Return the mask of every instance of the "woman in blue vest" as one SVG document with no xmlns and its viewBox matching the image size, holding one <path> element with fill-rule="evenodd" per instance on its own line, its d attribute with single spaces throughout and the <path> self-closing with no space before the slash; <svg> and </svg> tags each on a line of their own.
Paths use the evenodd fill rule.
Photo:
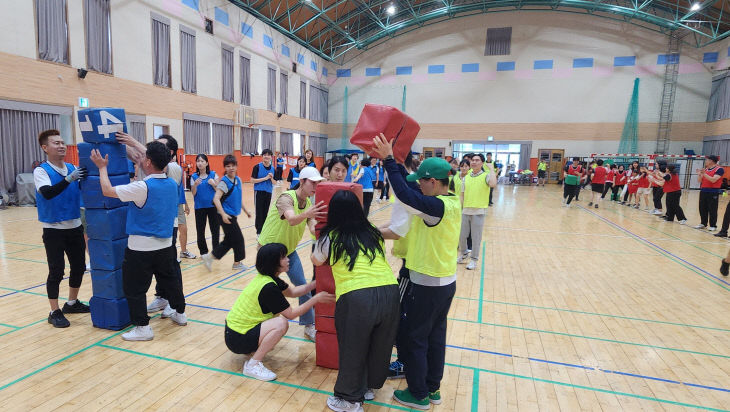
<svg viewBox="0 0 730 412">
<path fill-rule="evenodd" d="M 283 178 L 283 172 L 286 165 L 286 158 L 283 153 L 277 152 L 276 159 L 276 166 L 274 179 L 275 179 L 277 186 L 278 186 Z"/>
<path fill-rule="evenodd" d="M 196 160 L 197 172 L 192 175 L 191 190 L 194 197 L 194 202 L 197 238 L 197 244 L 201 255 L 209 252 L 205 236 L 206 218 L 209 224 L 212 240 L 212 248 L 215 249 L 219 244 L 219 231 L 220 227 L 216 209 L 213 203 L 213 198 L 215 194 L 215 186 L 217 185 L 216 172 L 210 170 L 208 159 L 205 154 L 198 154 Z"/>
<path fill-rule="evenodd" d="M 306 162 L 306 166 L 315 167 L 316 169 L 316 164 L 315 164 L 313 152 L 311 149 L 307 149 L 304 154 L 304 155 Z"/>
<path fill-rule="evenodd" d="M 287 181 L 290 182 L 289 190 L 292 190 L 298 188 L 299 182 L 299 174 L 304 167 L 306 167 L 306 159 L 304 156 L 300 156 L 297 161 L 297 166 L 291 169 L 289 175 L 288 173 Z"/>
<path fill-rule="evenodd" d="M 375 175 L 373 171 L 370 166 L 370 159 L 363 159 L 360 164 L 360 170 L 361 176 L 356 182 L 361 184 L 363 188 L 363 209 L 366 217 L 368 216 L 373 197 L 374 191 L 373 181 L 375 180 Z"/>
<path fill-rule="evenodd" d="M 261 233 L 270 205 L 273 189 L 274 176 L 275 172 L 275 167 L 272 163 L 273 152 L 269 149 L 264 149 L 262 153 L 262 162 L 253 167 L 250 182 L 254 184 L 254 188 L 255 224 L 256 232 L 257 236 Z"/>
<path fill-rule="evenodd" d="M 223 241 L 210 253 L 201 256 L 207 269 L 212 270 L 212 261 L 221 259 L 231 248 L 234 252 L 234 263 L 231 269 L 244 269 L 243 261 L 245 257 L 244 239 L 237 218 L 242 209 L 250 219 L 251 214 L 245 207 L 242 201 L 242 184 L 237 175 L 237 161 L 234 155 L 227 155 L 224 159 L 225 174 L 220 180 L 216 188 L 216 192 L 213 198 L 213 202 L 220 216 L 220 220 L 224 235 Z"/>
</svg>

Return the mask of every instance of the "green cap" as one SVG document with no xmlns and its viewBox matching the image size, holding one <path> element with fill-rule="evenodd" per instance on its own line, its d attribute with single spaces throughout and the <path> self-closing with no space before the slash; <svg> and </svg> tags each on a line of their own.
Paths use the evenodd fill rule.
<svg viewBox="0 0 730 412">
<path fill-rule="evenodd" d="M 444 159 L 436 157 L 432 157 L 423 161 L 419 167 L 416 173 L 407 176 L 407 181 L 413 182 L 425 178 L 443 179 L 448 177 L 452 169 L 450 164 Z"/>
</svg>

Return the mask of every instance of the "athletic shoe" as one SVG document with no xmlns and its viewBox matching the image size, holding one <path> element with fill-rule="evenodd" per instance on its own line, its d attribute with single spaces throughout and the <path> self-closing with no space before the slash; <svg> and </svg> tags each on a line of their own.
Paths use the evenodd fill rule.
<svg viewBox="0 0 730 412">
<path fill-rule="evenodd" d="M 374 389 L 368 388 L 364 395 L 364 399 L 368 401 L 372 401 L 375 398 Z"/>
<path fill-rule="evenodd" d="M 713 231 L 717 230 L 717 227 L 713 226 L 710 226 L 708 229 L 708 231 Z"/>
<path fill-rule="evenodd" d="M 86 273 L 90 272 L 91 268 L 89 263 L 87 263 L 85 269 L 85 273 Z"/>
<path fill-rule="evenodd" d="M 588 205 L 588 207 L 593 206 L 593 202 L 589 202 Z"/>
<path fill-rule="evenodd" d="M 156 312 L 162 310 L 167 306 L 168 306 L 168 301 L 165 299 L 155 295 L 155 299 L 147 306 L 147 312 L 150 313 Z"/>
<path fill-rule="evenodd" d="M 723 276 L 728 276 L 728 275 L 730 272 L 730 263 L 726 262 L 725 259 L 722 259 L 721 265 L 720 272 Z"/>
<path fill-rule="evenodd" d="M 48 323 L 52 324 L 56 328 L 66 328 L 70 326 L 70 323 L 65 317 L 60 309 L 58 309 L 51 312 L 48 317 Z"/>
<path fill-rule="evenodd" d="M 599 206 L 600 205 L 596 204 L 595 203 L 594 208 L 598 208 Z"/>
<path fill-rule="evenodd" d="M 469 270 L 473 270 L 475 268 L 476 262 L 475 260 L 471 259 L 469 263 L 467 264 L 466 269 Z"/>
<path fill-rule="evenodd" d="M 154 335 L 152 329 L 148 324 L 144 326 L 136 326 L 128 332 L 122 335 L 122 339 L 128 341 L 149 341 L 153 339 Z"/>
<path fill-rule="evenodd" d="M 62 309 L 63 314 L 84 313 L 89 313 L 90 311 L 89 306 L 84 304 L 77 299 L 73 305 L 69 305 L 68 303 L 65 303 Z"/>
<path fill-rule="evenodd" d="M 232 269 L 235 270 L 240 270 L 245 269 L 245 264 L 244 266 L 243 262 L 238 262 L 240 263 L 235 263 L 232 265 Z"/>
<path fill-rule="evenodd" d="M 313 324 L 308 324 L 310 325 L 306 325 L 304 329 L 304 333 L 305 337 L 313 342 L 316 342 L 316 332 L 315 325 Z"/>
<path fill-rule="evenodd" d="M 693 226 L 693 228 L 698 229 L 704 229 L 705 227 L 706 226 L 702 224 L 698 224 L 698 225 Z"/>
<path fill-rule="evenodd" d="M 434 392 L 429 392 L 429 400 L 431 404 L 438 405 L 442 403 L 441 395 L 440 394 L 440 390 L 438 390 Z"/>
<path fill-rule="evenodd" d="M 186 326 L 187 324 L 187 317 L 185 313 L 180 313 L 175 310 L 173 310 L 173 312 L 170 317 L 171 320 L 176 324 L 180 326 Z"/>
<path fill-rule="evenodd" d="M 176 312 L 168 303 L 163 310 L 161 314 L 161 318 L 169 318 L 173 315 L 172 314 Z"/>
<path fill-rule="evenodd" d="M 181 252 L 179 257 L 182 259 L 182 258 L 191 259 L 196 259 L 197 257 L 197 256 L 188 251 L 183 251 L 185 252 Z"/>
<path fill-rule="evenodd" d="M 413 396 L 410 392 L 408 388 L 404 390 L 395 390 L 393 396 L 394 400 L 402 404 L 410 407 L 419 409 L 426 410 L 430 409 L 430 402 L 428 397 L 422 399 L 418 399 Z"/>
<path fill-rule="evenodd" d="M 716 237 L 727 237 L 728 235 L 728 233 L 723 231 L 721 231 L 713 235 Z"/>
<path fill-rule="evenodd" d="M 472 249 L 466 249 L 465 254 L 467 254 L 467 255 L 471 253 L 472 251 Z"/>
<path fill-rule="evenodd" d="M 637 204 L 633 206 L 635 209 L 640 209 L 640 206 Z"/>
<path fill-rule="evenodd" d="M 268 381 L 275 380 L 277 376 L 275 373 L 265 367 L 262 362 L 250 359 L 245 362 L 243 368 L 242 373 L 247 376 L 263 381 Z"/>
<path fill-rule="evenodd" d="M 457 264 L 461 264 L 465 263 L 466 259 L 467 259 L 469 254 L 468 253 L 464 253 L 464 254 L 458 257 L 457 260 Z"/>
<path fill-rule="evenodd" d="M 658 209 L 653 209 L 655 210 L 651 213 L 654 215 L 660 215 L 663 213 Z"/>
<path fill-rule="evenodd" d="M 402 362 L 396 360 L 396 361 L 392 362 L 389 367 L 389 372 L 388 379 L 390 379 L 405 378 L 404 365 Z"/>
<path fill-rule="evenodd" d="M 358 402 L 350 402 L 343 399 L 339 397 L 333 396 L 329 396 L 326 403 L 329 408 L 334 411 L 339 412 L 360 412 L 364 411 L 362 403 Z"/>
<path fill-rule="evenodd" d="M 677 222 L 681 225 L 685 225 L 687 221 L 686 219 L 682 219 L 684 220 L 680 220 Z"/>
<path fill-rule="evenodd" d="M 212 254 L 208 253 L 201 256 L 204 265 L 209 272 L 212 271 L 212 263 L 214 258 L 213 258 Z"/>
</svg>

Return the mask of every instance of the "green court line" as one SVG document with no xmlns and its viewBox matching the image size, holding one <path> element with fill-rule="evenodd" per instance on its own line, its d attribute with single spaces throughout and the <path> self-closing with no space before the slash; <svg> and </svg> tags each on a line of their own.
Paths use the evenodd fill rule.
<svg viewBox="0 0 730 412">
<path fill-rule="evenodd" d="M 478 321 L 481 322 L 483 313 L 483 303 L 482 305 L 483 299 L 484 284 L 485 264 L 485 257 L 486 241 L 482 242 L 481 263 L 480 286 L 480 290 L 479 299 L 480 303 L 478 313 Z"/>
<path fill-rule="evenodd" d="M 472 395 L 471 404 L 471 412 L 478 412 L 479 404 L 479 379 L 480 371 L 474 370 L 473 373 Z"/>
<path fill-rule="evenodd" d="M 5 255 L 6 255 L 24 252 L 32 250 L 36 250 L 37 249 L 45 247 L 43 246 L 36 246 L 25 249 L 17 250 L 18 251 L 6 252 Z"/>
<path fill-rule="evenodd" d="M 0 326 L 6 327 L 14 329 L 20 329 L 21 327 L 16 326 L 3 323 L 0 323 Z M 2 336 L 1 334 L 0 336 Z"/>
<path fill-rule="evenodd" d="M 576 334 L 530 328 L 486 322 L 480 322 L 471 320 L 455 318 L 447 318 L 450 320 L 460 322 L 485 325 L 526 331 L 531 332 L 544 333 L 570 337 L 575 338 L 579 338 L 635 346 L 679 352 L 730 359 L 730 355 L 726 355 L 709 353 L 676 348 L 666 347 L 648 344 L 644 344 L 635 342 L 621 341 L 612 339 L 597 337 L 587 336 Z"/>
<path fill-rule="evenodd" d="M 656 256 L 658 253 L 650 253 L 630 252 L 617 250 L 605 249 L 600 249 L 580 248 L 560 246 L 551 246 L 539 243 L 506 242 L 500 241 L 492 241 L 493 243 L 501 245 L 506 245 L 527 246 L 540 248 L 555 249 L 568 250 L 583 251 L 599 253 L 617 254 L 624 255 L 633 255 Z"/>
<path fill-rule="evenodd" d="M 228 375 L 237 376 L 247 379 L 256 380 L 243 374 L 242 373 L 195 363 L 174 359 L 118 347 L 99 343 L 96 346 L 149 358 L 194 367 L 213 372 L 223 373 Z M 333 393 L 319 389 L 275 380 L 264 383 L 277 385 L 326 395 L 333 395 Z M 374 401 L 366 401 L 365 404 L 371 404 L 399 410 L 410 411 L 411 409 L 397 405 Z"/>
<path fill-rule="evenodd" d="M 625 396 L 650 401 L 675 405 L 684 407 L 721 412 L 728 412 L 728 410 L 709 407 L 670 400 L 623 392 L 581 385 L 547 379 L 533 377 L 505 372 L 467 366 L 445 363 L 448 366 L 472 370 L 476 373 L 487 373 L 515 378 L 528 380 L 545 383 L 577 389 L 581 389 L 610 394 L 618 396 Z"/>
<path fill-rule="evenodd" d="M 15 245 L 26 246 L 35 246 L 44 247 L 44 245 L 22 243 L 18 242 L 14 242 L 10 241 L 2 240 L 0 243 L 6 243 Z"/>
<path fill-rule="evenodd" d="M 222 286 L 218 286 L 219 289 L 223 289 L 228 290 L 240 292 L 244 290 L 242 289 L 233 288 Z"/>
<path fill-rule="evenodd" d="M 33 263 L 37 263 L 46 265 L 47 263 L 46 261 L 42 261 L 29 259 L 20 258 L 12 257 L 4 255 L 5 256 L 0 257 L 0 259 L 6 259 L 20 261 L 28 262 Z M 68 264 L 64 267 L 68 268 Z"/>
<path fill-rule="evenodd" d="M 655 320 L 624 316 L 583 311 L 561 308 L 540 306 L 525 304 L 492 300 L 466 297 L 455 296 L 455 299 L 477 301 L 481 301 L 484 303 L 489 303 L 538 309 L 550 310 L 574 313 L 597 316 L 638 321 L 687 327 L 705 329 L 726 332 L 730 332 L 730 329 L 699 325 L 687 324 L 675 322 Z"/>
<path fill-rule="evenodd" d="M 255 270 L 255 267 L 251 267 L 241 274 L 240 275 L 233 278 L 228 281 L 221 284 L 216 287 L 218 288 L 223 288 L 229 284 L 247 275 L 251 272 Z M 305 246 L 309 245 L 312 241 L 313 240 L 307 240 L 299 245 L 295 250 L 299 250 Z"/>
<path fill-rule="evenodd" d="M 206 321 L 196 320 L 192 319 L 188 319 L 189 322 L 197 323 L 202 324 L 220 327 L 225 327 L 225 324 L 218 323 Z M 284 335 L 283 337 L 287 339 L 300 341 L 305 342 L 314 343 L 308 339 L 296 337 L 294 336 Z"/>
</svg>

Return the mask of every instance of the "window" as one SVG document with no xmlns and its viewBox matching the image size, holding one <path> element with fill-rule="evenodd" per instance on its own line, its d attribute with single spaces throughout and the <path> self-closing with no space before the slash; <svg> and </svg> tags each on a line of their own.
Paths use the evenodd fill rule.
<svg viewBox="0 0 730 412">
<path fill-rule="evenodd" d="M 267 109 L 270 111 L 276 111 L 276 69 L 270 66 L 269 65 L 267 73 Z"/>
<path fill-rule="evenodd" d="M 196 35 L 195 31 L 185 26 L 180 25 L 181 60 L 181 87 L 184 92 L 197 93 L 196 87 L 197 83 L 196 78 Z"/>
<path fill-rule="evenodd" d="M 234 98 L 233 69 L 233 48 L 224 44 L 222 47 L 222 100 L 232 102 Z"/>
<path fill-rule="evenodd" d="M 165 134 L 169 134 L 169 126 L 167 125 L 162 125 L 154 124 L 153 127 L 153 138 L 156 139 L 160 137 L 161 135 Z"/>
<path fill-rule="evenodd" d="M 284 114 L 288 114 L 288 75 L 284 72 L 280 72 L 280 113 Z"/>
<path fill-rule="evenodd" d="M 486 43 L 484 55 L 486 56 L 511 55 L 511 41 L 512 27 L 505 27 L 503 28 L 491 28 L 487 29 Z"/>
<path fill-rule="evenodd" d="M 298 156 L 296 157 L 303 155 L 302 151 L 301 150 L 304 135 L 299 133 L 293 133 L 293 153 L 289 153 L 290 156 Z"/>
<path fill-rule="evenodd" d="M 240 57 L 240 84 L 241 90 L 240 99 L 241 99 L 240 103 L 247 106 L 251 105 L 250 98 L 250 56 L 244 56 L 243 53 Z"/>
<path fill-rule="evenodd" d="M 110 5 L 109 0 L 84 0 L 85 18 L 86 49 L 87 69 L 109 74 L 112 74 L 111 43 L 110 14 Z"/>
<path fill-rule="evenodd" d="M 35 0 L 38 55 L 39 59 L 60 63 L 69 64 L 67 10 L 66 0 Z"/>
<path fill-rule="evenodd" d="M 301 81 L 300 84 L 300 116 L 302 119 L 306 119 L 306 115 L 307 111 L 306 107 L 307 101 L 307 92 L 306 81 Z"/>
<path fill-rule="evenodd" d="M 170 73 L 170 19 L 152 12 L 152 36 L 153 68 L 153 84 L 171 88 Z"/>
<path fill-rule="evenodd" d="M 233 150 L 233 127 L 232 122 L 220 119 L 210 117 L 187 114 L 183 114 L 183 119 L 184 149 L 186 154 L 230 154 Z"/>
<path fill-rule="evenodd" d="M 129 134 L 142 144 L 146 144 L 146 117 L 143 115 L 138 115 L 127 113 L 126 115 L 126 119 L 129 125 Z"/>
</svg>

